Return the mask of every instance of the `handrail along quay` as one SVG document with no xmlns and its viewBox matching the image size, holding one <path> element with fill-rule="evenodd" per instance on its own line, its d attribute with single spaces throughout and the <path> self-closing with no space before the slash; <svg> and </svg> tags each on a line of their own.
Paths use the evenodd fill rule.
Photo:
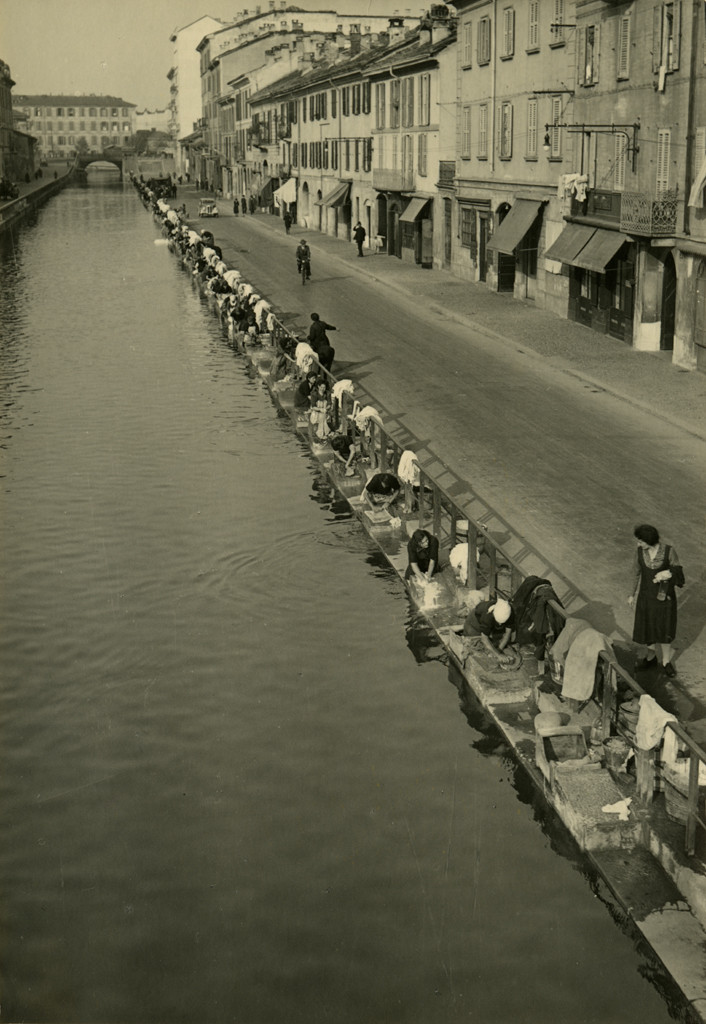
<svg viewBox="0 0 706 1024">
<path fill-rule="evenodd" d="M 475 594 L 511 599 L 528 574 L 516 555 L 494 536 L 485 518 L 438 480 L 429 466 L 443 464 L 433 453 L 419 465 L 418 484 L 403 483 L 404 511 L 382 523 L 370 514 L 360 494 L 367 476 L 345 476 L 328 443 L 316 437 L 311 417 L 294 408 L 294 391 L 305 375 L 292 354 L 302 339 L 279 318 L 268 303 L 267 329 L 255 340 L 235 328 L 224 296 L 213 292 L 192 258 L 181 254 L 196 286 L 212 300 L 227 327 L 228 341 L 262 378 L 276 407 L 291 420 L 339 494 L 347 499 L 354 514 L 402 580 L 406 576 L 406 540 L 415 527 L 430 529 L 445 552 L 461 539 L 467 546 L 464 584 L 460 584 L 448 567 L 441 573 L 446 600 L 427 604 L 422 589 L 405 580 L 412 601 L 445 650 L 456 682 L 478 701 L 508 743 L 516 761 L 523 767 L 674 979 L 698 1020 L 706 1021 L 706 884 L 706 815 L 704 811 L 706 752 L 676 720 L 666 723 L 682 755 L 679 766 L 686 769 L 684 784 L 677 792 L 679 814 L 670 813 L 667 795 L 674 792 L 674 779 L 663 756 L 666 741 L 651 750 L 641 750 L 622 713 L 627 699 L 634 701 L 647 695 L 634 679 L 609 653 L 599 655 L 594 694 L 580 705 L 568 700 L 565 706 L 572 729 L 591 741 L 591 750 L 606 751 L 611 741 L 622 740 L 628 756 L 619 764 L 600 762 L 566 774 L 542 765 L 538 721 L 543 718 L 542 697 L 548 681 L 532 654 L 521 648 L 520 663 L 501 670 L 487 654 L 460 635 L 457 619 Z M 347 431 L 364 456 L 370 472 L 394 472 L 404 451 L 415 448 L 415 438 L 398 439 L 380 418 L 370 418 L 363 428 L 355 420 L 362 404 L 376 405 L 374 397 L 360 382 L 352 382 L 352 391 L 340 390 L 337 423 Z M 633 910 L 651 884 L 658 893 L 653 911 L 642 918 Z M 333 387 L 340 380 L 313 357 L 314 369 Z M 606 813 L 612 798 L 630 807 L 625 816 Z M 549 602 L 562 622 L 571 615 L 558 600 Z M 675 947 L 673 920 L 668 915 L 677 905 L 681 914 L 675 926 L 681 938 Z M 630 773 L 624 768 L 632 755 L 635 763 Z M 688 946 L 694 957 L 683 955 Z"/>
</svg>

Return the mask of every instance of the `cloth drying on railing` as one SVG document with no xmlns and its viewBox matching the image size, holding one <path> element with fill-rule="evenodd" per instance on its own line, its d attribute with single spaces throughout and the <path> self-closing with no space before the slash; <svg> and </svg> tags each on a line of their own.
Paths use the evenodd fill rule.
<svg viewBox="0 0 706 1024">
<path fill-rule="evenodd" d="M 256 303 L 254 307 L 254 311 L 258 321 L 265 313 L 271 309 L 270 305 L 267 301 L 263 299 L 259 299 Z"/>
<path fill-rule="evenodd" d="M 564 620 L 560 613 L 551 606 L 551 601 L 561 604 L 549 580 L 531 575 L 522 582 L 511 599 L 517 623 L 517 638 L 519 643 L 533 643 L 537 645 L 535 655 L 539 660 L 543 660 L 546 638 L 551 635 L 558 636 L 564 627 Z"/>
<path fill-rule="evenodd" d="M 269 312 L 266 320 L 267 330 L 270 334 L 274 331 L 276 324 L 276 319 L 275 315 L 271 312 Z"/>
<path fill-rule="evenodd" d="M 400 457 L 397 470 L 397 476 L 403 483 L 418 486 L 420 482 L 420 468 L 417 454 L 410 450 L 404 450 Z"/>
<path fill-rule="evenodd" d="M 468 579 L 468 554 L 469 544 L 464 542 L 456 544 L 451 550 L 449 556 L 449 561 L 452 568 L 459 583 L 465 587 Z"/>
<path fill-rule="evenodd" d="M 590 626 L 578 633 L 569 648 L 565 663 L 562 685 L 562 698 L 586 702 L 593 694 L 600 654 L 615 662 L 614 653 L 606 637 Z"/>
<path fill-rule="evenodd" d="M 373 407 L 369 405 L 361 408 L 356 412 L 354 406 L 353 416 L 356 428 L 361 432 L 370 433 L 370 427 L 373 422 L 382 427 L 383 425 L 381 417 L 377 410 Z"/>
<path fill-rule="evenodd" d="M 331 393 L 333 399 L 340 408 L 343 394 L 346 393 L 350 395 L 354 395 L 354 387 L 353 382 L 349 379 L 340 379 L 334 383 Z"/>
<path fill-rule="evenodd" d="M 576 637 L 581 631 L 591 628 L 589 623 L 585 620 L 573 617 L 566 618 L 563 628 L 559 634 L 552 647 L 552 656 L 554 660 L 563 666 L 570 647 Z"/>
<path fill-rule="evenodd" d="M 671 721 L 676 722 L 675 716 L 667 712 L 648 694 L 641 694 L 639 702 L 639 715 L 635 732 L 636 744 L 641 750 L 650 750 L 660 744 L 667 723 Z M 676 739 L 675 735 L 671 729 L 667 732 Z M 672 759 L 676 761 L 676 750 Z"/>
<path fill-rule="evenodd" d="M 307 342 L 299 342 L 296 347 L 295 352 L 295 360 L 299 369 L 302 371 L 306 371 L 305 361 L 308 361 L 310 366 L 316 358 L 315 352 Z"/>
</svg>

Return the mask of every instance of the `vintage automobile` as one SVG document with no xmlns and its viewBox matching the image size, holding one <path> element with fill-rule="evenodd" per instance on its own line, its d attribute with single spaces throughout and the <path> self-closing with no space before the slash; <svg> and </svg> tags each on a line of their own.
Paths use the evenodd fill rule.
<svg viewBox="0 0 706 1024">
<path fill-rule="evenodd" d="M 218 206 L 214 200 L 205 199 L 201 199 L 199 206 L 198 213 L 198 217 L 215 217 L 219 216 Z"/>
</svg>

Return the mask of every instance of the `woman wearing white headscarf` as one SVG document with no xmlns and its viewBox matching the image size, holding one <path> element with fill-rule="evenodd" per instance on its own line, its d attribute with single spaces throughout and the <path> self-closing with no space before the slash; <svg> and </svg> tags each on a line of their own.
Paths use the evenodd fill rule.
<svg viewBox="0 0 706 1024">
<path fill-rule="evenodd" d="M 497 598 L 481 602 L 470 611 L 464 623 L 464 635 L 475 637 L 480 637 L 486 650 L 497 658 L 502 665 L 511 662 L 512 658 L 504 653 L 512 638 L 515 627 L 514 614 L 510 603 L 502 598 Z"/>
</svg>

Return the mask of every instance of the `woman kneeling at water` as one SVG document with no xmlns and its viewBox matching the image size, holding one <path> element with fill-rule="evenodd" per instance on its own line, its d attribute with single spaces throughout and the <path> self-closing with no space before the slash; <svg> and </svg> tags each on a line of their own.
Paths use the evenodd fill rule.
<svg viewBox="0 0 706 1024">
<path fill-rule="evenodd" d="M 501 664 L 506 664 L 512 661 L 511 657 L 505 654 L 505 649 L 510 642 L 515 628 L 514 614 L 511 605 L 501 597 L 494 600 L 483 601 L 470 611 L 464 623 L 464 635 L 474 637 L 480 636 L 487 651 L 498 659 Z"/>
<path fill-rule="evenodd" d="M 430 581 L 433 575 L 439 571 L 439 540 L 427 531 L 422 529 L 416 529 L 412 535 L 407 546 L 409 563 L 405 575 L 406 579 L 414 578 L 420 582 L 425 583 Z"/>
<path fill-rule="evenodd" d="M 361 500 L 365 500 L 372 509 L 388 509 L 398 496 L 401 488 L 400 482 L 394 474 L 382 472 L 374 474 L 367 483 L 360 496 Z"/>
</svg>

